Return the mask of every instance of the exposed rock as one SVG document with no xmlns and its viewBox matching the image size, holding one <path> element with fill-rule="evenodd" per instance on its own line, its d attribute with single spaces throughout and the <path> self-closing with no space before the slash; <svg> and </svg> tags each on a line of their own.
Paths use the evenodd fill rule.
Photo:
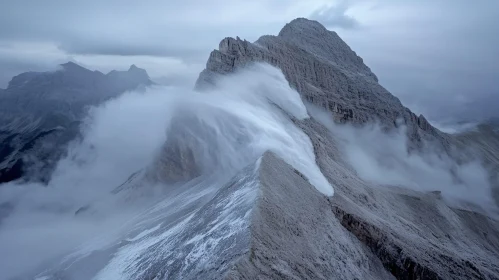
<svg viewBox="0 0 499 280">
<path fill-rule="evenodd" d="M 499 223 L 479 214 L 449 208 L 442 200 L 419 193 L 400 190 L 374 188 L 368 186 L 347 169 L 328 168 L 326 175 L 339 186 L 334 197 L 327 197 L 317 191 L 303 175 L 272 153 L 266 152 L 257 163 L 248 166 L 206 200 L 202 198 L 207 186 L 184 188 L 186 194 L 177 196 L 172 205 L 157 209 L 157 214 L 149 213 L 140 219 L 142 224 L 153 222 L 148 230 L 141 229 L 136 235 L 108 247 L 97 249 L 82 257 L 77 254 L 65 259 L 64 263 L 37 275 L 46 279 L 71 279 L 80 275 L 102 279 L 118 278 L 135 279 L 499 279 Z M 324 163 L 333 159 L 329 155 L 334 153 L 334 143 L 329 139 L 323 156 L 317 160 Z M 110 261 L 94 262 L 95 257 Z"/>
<path fill-rule="evenodd" d="M 409 136 L 415 146 L 421 146 L 421 139 L 433 139 L 437 138 L 443 149 L 448 149 L 448 141 L 447 136 L 436 129 L 427 122 L 423 116 L 418 117 L 408 109 L 402 105 L 399 100 L 378 84 L 377 78 L 363 62 L 334 31 L 329 31 L 317 22 L 305 19 L 296 19 L 285 26 L 277 36 L 262 36 L 254 43 L 239 39 L 226 38 L 220 42 L 219 48 L 211 53 L 205 69 L 200 75 L 197 82 L 197 88 L 201 89 L 212 85 L 217 75 L 230 73 L 252 62 L 266 62 L 281 69 L 292 87 L 300 93 L 303 99 L 331 111 L 338 122 L 349 122 L 355 124 L 360 124 L 372 121 L 378 121 L 385 127 L 389 128 L 401 123 L 407 126 Z"/>
<path fill-rule="evenodd" d="M 150 169 L 147 176 L 152 180 L 170 184 L 184 182 L 186 182 L 201 175 L 201 168 L 196 160 L 195 155 L 197 153 L 202 153 L 199 149 L 203 148 L 202 147 L 196 138 L 187 131 L 183 124 L 174 122 L 174 129 L 169 131 L 169 136 L 155 162 Z"/>
<path fill-rule="evenodd" d="M 217 132 L 206 125 L 195 116 L 186 112 L 173 119 L 166 133 L 167 138 L 154 164 L 149 168 L 147 176 L 150 180 L 171 184 L 186 182 L 199 176 L 209 168 L 215 165 L 214 159 L 217 158 L 212 154 L 218 151 L 215 140 Z M 206 163 L 204 159 L 213 159 L 213 161 Z"/>
<path fill-rule="evenodd" d="M 305 131 L 312 141 L 318 165 L 331 184 L 335 186 L 335 196 L 326 203 L 319 198 L 311 198 L 297 178 L 286 184 L 287 189 L 280 189 L 280 181 L 286 180 L 275 173 L 263 206 L 254 212 L 262 217 L 252 223 L 253 248 L 229 274 L 229 279 L 254 279 L 257 275 L 265 279 L 329 279 L 333 278 L 358 279 L 387 279 L 386 271 L 398 279 L 499 279 L 499 222 L 480 214 L 455 209 L 448 207 L 438 194 L 424 193 L 374 186 L 360 179 L 352 168 L 344 161 L 335 141 L 326 128 L 311 118 L 295 123 Z M 211 86 L 216 76 L 234 72 L 252 62 L 266 62 L 281 69 L 291 86 L 299 92 L 303 99 L 329 110 L 337 121 L 358 124 L 377 121 L 387 128 L 406 124 L 410 142 L 417 147 L 425 140 L 429 140 L 449 152 L 457 141 L 432 126 L 422 115 L 418 116 L 402 105 L 399 100 L 378 84 L 376 77 L 355 53 L 333 32 L 327 30 L 317 22 L 298 18 L 285 26 L 278 36 L 263 36 L 254 43 L 232 38 L 223 39 L 218 49 L 211 53 L 205 70 L 200 74 L 197 84 L 198 89 Z M 292 189 L 296 184 L 300 185 L 301 199 L 321 206 L 313 209 L 298 202 L 287 210 L 286 202 L 295 204 Z M 327 228 L 318 226 L 310 216 L 302 217 L 301 208 L 321 216 L 321 223 L 332 225 Z M 318 248 L 326 248 L 337 255 L 327 257 L 335 261 L 322 267 L 324 257 Z M 351 259 L 355 264 L 355 268 L 343 269 L 334 266 L 339 261 L 346 267 Z M 288 249 L 295 256 L 308 256 L 307 260 L 287 259 Z M 318 241 L 308 239 L 316 229 Z M 325 242 L 318 247 L 310 246 L 309 242 Z M 261 173 L 270 172 L 274 167 L 266 166 Z M 292 247 L 283 240 L 292 240 Z M 301 243 L 309 247 L 302 251 Z M 344 236 L 348 236 L 349 242 L 344 243 Z M 309 229 L 305 234 L 303 228 Z"/>
<path fill-rule="evenodd" d="M 259 194 L 252 213 L 250 229 L 251 235 L 250 246 L 246 252 L 227 274 L 227 279 L 333 279 L 337 278 L 350 279 L 390 279 L 391 277 L 373 253 L 356 238 L 343 228 L 331 211 L 329 198 L 321 194 L 305 179 L 295 172 L 293 168 L 271 153 L 266 153 L 262 159 L 259 170 Z"/>
<path fill-rule="evenodd" d="M 381 261 L 386 269 L 399 279 L 499 279 L 499 222 L 484 215 L 451 208 L 440 198 L 439 194 L 429 194 L 406 190 L 373 186 L 358 178 L 354 171 L 343 161 L 336 142 L 327 129 L 312 119 L 297 124 L 309 135 L 314 145 L 317 163 L 326 177 L 335 187 L 335 196 L 330 199 L 332 211 L 344 227 L 354 235 L 372 251 Z"/>
</svg>

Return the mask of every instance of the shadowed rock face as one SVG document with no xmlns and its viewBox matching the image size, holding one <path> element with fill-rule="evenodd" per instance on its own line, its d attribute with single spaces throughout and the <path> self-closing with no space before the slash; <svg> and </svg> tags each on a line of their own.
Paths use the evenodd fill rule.
<svg viewBox="0 0 499 280">
<path fill-rule="evenodd" d="M 6 182 L 21 178 L 28 173 L 36 180 L 47 181 L 50 177 L 51 171 L 62 152 L 64 146 L 78 135 L 79 129 L 79 123 L 85 115 L 88 107 L 99 104 L 128 90 L 134 90 L 141 86 L 148 86 L 152 84 L 145 70 L 132 65 L 128 71 L 112 71 L 107 74 L 89 70 L 74 63 L 70 62 L 61 65 L 59 70 L 51 72 L 27 72 L 16 76 L 10 81 L 7 89 L 0 91 L 0 183 Z"/>
</svg>

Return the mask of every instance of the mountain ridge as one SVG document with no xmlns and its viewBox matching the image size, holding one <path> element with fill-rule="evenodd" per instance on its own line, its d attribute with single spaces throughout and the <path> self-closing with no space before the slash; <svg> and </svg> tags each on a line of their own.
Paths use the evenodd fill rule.
<svg viewBox="0 0 499 280">
<path fill-rule="evenodd" d="M 205 68 L 200 74 L 196 83 L 196 88 L 201 89 L 212 86 L 217 76 L 234 72 L 250 63 L 259 62 L 268 63 L 282 70 L 291 87 L 297 90 L 304 100 L 323 108 L 333 113 L 335 120 L 355 124 L 362 124 L 375 121 L 388 128 L 395 128 L 405 124 L 407 128 L 407 133 L 414 147 L 421 147 L 423 140 L 437 138 L 442 150 L 449 150 L 449 140 L 446 134 L 433 127 L 422 115 L 418 116 L 402 105 L 399 99 L 391 94 L 377 82 L 377 78 L 363 62 L 361 58 L 334 32 L 328 30 L 316 21 L 301 18 L 292 21 L 285 26 L 277 36 L 265 35 L 253 43 L 244 40 L 227 37 L 220 42 L 219 48 L 211 52 Z M 320 37 L 311 37 L 313 34 Z"/>
<path fill-rule="evenodd" d="M 342 157 L 338 140 L 330 136 L 328 128 L 313 118 L 295 122 L 310 138 L 313 144 L 316 161 L 322 172 L 335 188 L 335 195 L 330 199 L 332 214 L 340 221 L 341 227 L 349 232 L 346 236 L 359 240 L 359 245 L 352 241 L 350 251 L 367 247 L 381 263 L 378 271 L 386 270 L 396 279 L 483 279 L 499 277 L 499 268 L 491 259 L 480 257 L 477 251 L 498 252 L 499 234 L 497 221 L 482 214 L 455 209 L 445 204 L 437 192 L 431 193 L 410 191 L 402 188 L 382 188 L 359 178 Z M 281 69 L 291 87 L 299 93 L 303 100 L 326 110 L 338 122 L 358 126 L 375 122 L 389 130 L 405 126 L 409 147 L 418 149 L 426 143 L 433 143 L 443 152 L 460 159 L 468 157 L 460 153 L 469 143 L 442 132 L 430 124 L 423 115 L 416 115 L 379 84 L 376 77 L 357 55 L 336 33 L 326 30 L 320 23 L 302 18 L 294 20 L 286 25 L 277 36 L 265 35 L 253 43 L 237 38 L 227 37 L 220 42 L 219 48 L 211 52 L 204 70 L 200 73 L 196 86 L 200 91 L 214 86 L 219 76 L 235 73 L 254 62 L 264 62 Z M 246 266 L 239 266 L 228 278 L 246 279 L 246 275 L 256 275 L 263 272 L 282 279 L 286 275 L 297 275 L 309 279 L 327 279 L 328 275 L 312 273 L 303 276 L 299 271 L 290 272 L 290 268 L 276 271 L 282 260 L 278 255 L 256 264 L 251 254 Z M 356 278 L 387 279 L 386 275 L 382 276 L 360 271 Z M 339 277 L 350 277 L 347 271 L 341 271 Z M 272 235 L 267 235 L 263 240 L 273 239 Z M 492 158 L 489 163 L 498 166 Z M 469 243 L 469 239 L 478 243 Z M 448 240 L 453 240 L 452 246 Z M 473 221 L 480 220 L 481 224 Z"/>
<path fill-rule="evenodd" d="M 122 71 L 116 70 L 112 70 L 107 73 L 106 74 L 97 70 L 92 71 L 72 61 L 67 62 L 59 65 L 60 68 L 53 71 L 44 71 L 40 72 L 36 71 L 32 71 L 24 72 L 13 77 L 9 82 L 5 89 L 0 89 L 0 91 L 6 91 L 13 88 L 26 85 L 26 83 L 29 83 L 31 79 L 35 78 L 40 75 L 49 76 L 53 75 L 58 72 L 65 71 L 70 73 L 75 76 L 88 75 L 94 75 L 94 79 L 96 77 L 105 78 L 105 76 L 119 76 L 124 75 L 139 74 L 144 81 L 149 80 L 148 84 L 152 84 L 146 70 L 140 68 L 133 64 L 128 68 L 130 69 Z"/>
<path fill-rule="evenodd" d="M 0 182 L 6 182 L 21 178 L 27 171 L 29 165 L 38 165 L 41 158 L 43 173 L 38 166 L 31 171 L 40 174 L 45 182 L 64 147 L 68 142 L 79 134 L 79 122 L 85 117 L 88 107 L 99 104 L 126 91 L 154 85 L 146 71 L 133 65 L 127 71 L 111 71 L 107 74 L 87 69 L 73 62 L 68 62 L 60 65 L 60 69 L 55 71 L 37 72 L 26 72 L 13 77 L 6 89 L 0 91 L 0 141 L 1 147 L 0 156 Z"/>
</svg>

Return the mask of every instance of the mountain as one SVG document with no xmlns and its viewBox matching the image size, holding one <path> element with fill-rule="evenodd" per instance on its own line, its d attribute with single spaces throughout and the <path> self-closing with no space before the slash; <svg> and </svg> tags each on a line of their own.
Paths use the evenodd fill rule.
<svg viewBox="0 0 499 280">
<path fill-rule="evenodd" d="M 34 279 L 499 279 L 499 221 L 495 212 L 472 205 L 453 204 L 439 188 L 448 181 L 440 179 L 441 172 L 455 187 L 463 184 L 462 168 L 468 164 L 468 156 L 460 156 L 472 136 L 464 139 L 438 131 L 422 116 L 417 116 L 379 84 L 375 75 L 338 35 L 315 21 L 299 18 L 287 24 L 277 36 L 264 36 L 252 43 L 240 39 L 227 38 L 211 53 L 204 71 L 200 75 L 195 87 L 201 91 L 168 99 L 172 104 L 166 139 L 152 164 L 134 172 L 119 186 L 103 192 L 97 199 L 77 205 L 48 205 L 44 196 L 42 206 L 57 210 L 49 212 L 50 227 L 58 233 L 68 222 L 72 230 L 90 231 L 92 239 L 62 258 L 66 251 L 47 252 L 36 246 L 35 251 L 42 251 L 43 261 L 35 267 L 22 263 L 19 271 Z M 409 171 L 412 182 L 435 175 L 439 178 L 425 188 L 413 189 L 399 183 L 378 183 L 374 180 L 365 179 L 350 160 L 341 129 L 331 130 L 336 125 L 350 129 L 363 129 L 373 122 L 379 122 L 383 134 L 406 126 L 403 136 L 407 136 L 408 146 L 400 145 L 405 161 L 400 161 L 387 150 L 400 143 L 392 141 L 396 134 L 384 134 L 383 141 L 371 141 L 372 132 L 352 136 L 350 140 L 363 140 L 353 150 L 372 148 L 388 159 L 391 169 L 377 176 L 404 176 L 397 171 Z M 437 164 L 423 166 L 423 174 L 412 170 L 424 161 L 416 152 L 425 150 L 427 143 L 436 144 L 429 157 Z M 473 165 L 464 172 L 467 178 L 476 179 L 482 170 Z M 372 171 L 377 163 L 360 153 L 360 161 Z M 321 107 L 336 123 L 326 122 L 314 107 Z M 472 189 L 464 194 L 472 197 L 477 193 L 479 180 L 471 180 Z M 482 145 L 483 150 L 491 153 L 489 163 L 493 165 L 496 152 Z M 54 222 L 55 212 L 64 212 L 61 223 Z M 136 207 L 140 210 L 130 217 L 125 214 Z M 95 234 L 87 226 L 93 222 L 97 223 Z M 46 231 L 36 231 L 36 239 L 50 229 L 40 227 Z M 41 207 L 36 209 L 36 221 L 41 218 Z M 77 179 L 92 177 L 95 173 L 85 173 Z M 91 192 L 93 185 L 86 185 L 84 193 Z M 7 218 L 15 212 L 9 204 Z M 147 192 L 154 202 L 146 203 Z M 396 169 L 400 164 L 410 170 Z"/>
<path fill-rule="evenodd" d="M 283 251 L 279 254 L 267 248 L 252 248 L 242 264 L 234 264 L 230 279 L 247 279 L 262 273 L 273 279 L 281 279 L 291 275 L 301 279 L 329 279 L 334 271 L 340 275 L 334 278 L 359 279 L 389 279 L 384 273 L 388 271 L 397 279 L 494 279 L 499 277 L 498 257 L 499 223 L 481 214 L 448 208 L 438 195 L 379 188 L 359 179 L 341 159 L 338 141 L 324 133 L 325 127 L 312 118 L 304 122 L 297 122 L 310 138 L 315 149 L 316 160 L 322 172 L 335 188 L 335 194 L 324 207 L 329 210 L 317 209 L 312 212 L 332 220 L 322 223 L 338 223 L 333 229 L 321 229 L 323 244 L 311 246 L 310 242 L 316 242 L 306 237 L 308 228 L 300 223 L 310 218 L 304 214 L 296 221 L 284 224 L 286 217 L 294 217 L 302 206 L 284 199 L 279 201 L 289 210 L 284 218 L 281 213 L 272 213 L 276 218 L 264 224 L 251 224 L 250 228 L 281 227 L 281 236 L 292 234 L 296 241 L 287 245 L 286 238 L 276 241 L 272 233 L 259 235 L 255 244 L 272 244 L 273 248 L 289 248 L 296 244 L 307 244 L 307 250 L 298 252 L 295 256 L 319 254 L 321 248 L 336 252 L 325 257 L 317 255 L 308 260 L 294 259 Z M 220 42 L 219 48 L 211 53 L 205 69 L 200 75 L 196 86 L 200 89 L 209 89 L 220 76 L 236 72 L 254 62 L 264 62 L 280 68 L 291 86 L 299 92 L 303 99 L 327 110 L 337 122 L 349 123 L 356 126 L 376 121 L 383 127 L 389 129 L 402 125 L 406 126 L 409 141 L 414 148 L 420 148 L 426 142 L 435 143 L 440 150 L 460 159 L 467 158 L 454 152 L 457 148 L 470 143 L 441 132 L 430 124 L 422 115 L 418 116 L 402 105 L 400 101 L 379 84 L 377 78 L 350 47 L 334 32 L 328 30 L 318 22 L 300 18 L 290 22 L 275 36 L 263 36 L 253 43 L 237 38 L 226 38 Z M 486 160 L 496 171 L 499 164 L 496 150 Z M 337 262 L 343 262 L 342 266 L 335 268 Z M 330 238 L 334 239 L 331 244 L 325 245 Z M 482 154 L 492 151 L 486 147 Z M 293 183 L 288 183 L 289 189 L 294 188 Z M 317 229 L 316 225 L 309 227 Z"/>
<path fill-rule="evenodd" d="M 126 91 L 136 89 L 141 86 L 150 86 L 152 82 L 145 70 L 132 65 L 128 71 L 112 71 L 107 74 L 89 70 L 72 62 L 61 64 L 57 71 L 47 72 L 28 72 L 15 76 L 9 83 L 7 89 L 0 91 L 0 183 L 15 180 L 29 173 L 37 179 L 47 180 L 50 175 L 50 171 L 60 154 L 61 147 L 77 136 L 79 129 L 79 123 L 86 114 L 86 109 L 90 106 L 99 104 Z"/>
<path fill-rule="evenodd" d="M 280 68 L 292 87 L 296 89 L 302 95 L 304 99 L 330 111 L 337 121 L 361 124 L 372 121 L 379 121 L 383 126 L 390 127 L 400 125 L 399 120 L 403 120 L 403 124 L 407 126 L 410 137 L 416 145 L 423 139 L 430 139 L 439 138 L 444 145 L 447 137 L 428 123 L 424 116 L 418 116 L 402 105 L 400 101 L 380 85 L 376 76 L 337 34 L 328 30 L 317 22 L 301 18 L 292 21 L 281 30 L 278 36 L 262 36 L 254 43 L 236 38 L 226 38 L 220 42 L 219 48 L 211 53 L 205 69 L 201 74 L 197 82 L 197 87 L 202 88 L 212 84 L 217 75 L 231 73 L 251 62 L 265 62 Z"/>
</svg>

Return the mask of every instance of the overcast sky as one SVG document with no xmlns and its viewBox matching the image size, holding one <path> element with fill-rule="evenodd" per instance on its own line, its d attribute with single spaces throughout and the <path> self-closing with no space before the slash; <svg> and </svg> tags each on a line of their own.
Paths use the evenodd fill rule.
<svg viewBox="0 0 499 280">
<path fill-rule="evenodd" d="M 133 1 L 129 0 L 94 0 L 78 1 L 56 0 L 6 0 L 0 2 L 0 87 L 5 87 L 12 76 L 27 71 L 41 71 L 53 69 L 57 64 L 72 60 L 86 67 L 106 72 L 112 69 L 126 69 L 132 63 L 144 68 L 154 77 L 187 75 L 193 77 L 203 68 L 210 51 L 218 46 L 220 40 L 228 36 L 238 36 L 252 41 L 264 34 L 276 34 L 285 23 L 297 17 L 316 18 L 328 28 L 335 31 L 359 54 L 378 76 L 381 83 L 413 110 L 438 121 L 453 120 L 462 117 L 473 118 L 499 116 L 499 89 L 499 1 L 493 0 L 377 0 L 338 1 L 316 0 L 210 0 L 162 0 Z"/>
</svg>

